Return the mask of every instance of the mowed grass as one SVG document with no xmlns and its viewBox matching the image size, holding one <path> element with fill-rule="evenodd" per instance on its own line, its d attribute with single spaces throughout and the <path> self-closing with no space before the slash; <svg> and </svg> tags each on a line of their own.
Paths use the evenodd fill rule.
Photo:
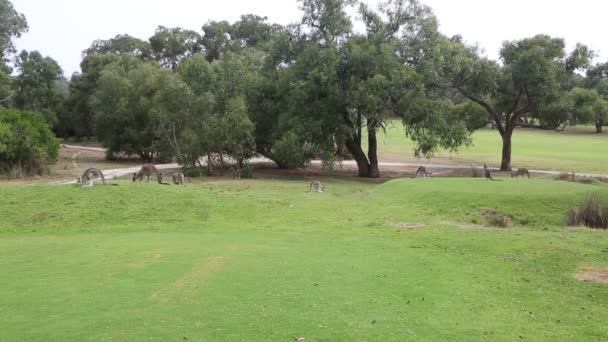
<svg viewBox="0 0 608 342">
<path fill-rule="evenodd" d="M 564 132 L 546 131 L 535 129 L 516 129 L 513 138 L 513 147 L 512 162 L 515 167 L 556 170 L 567 172 L 593 173 L 608 174 L 608 133 L 596 134 L 593 127 L 570 127 Z M 485 163 L 500 167 L 502 147 L 502 139 L 496 130 L 483 129 L 474 133 L 472 146 L 460 148 L 458 152 L 442 151 L 435 156 L 437 160 L 445 160 L 450 159 L 456 162 L 480 164 Z M 403 127 L 400 123 L 395 121 L 388 127 L 386 134 L 382 134 L 379 139 L 380 160 L 385 161 L 411 161 L 414 157 L 413 152 L 414 144 L 406 138 Z"/>
<path fill-rule="evenodd" d="M 507 180 L 489 183 L 481 179 L 445 179 L 397 180 L 386 183 L 355 181 L 351 179 L 327 179 L 327 194 L 306 193 L 306 180 L 199 181 L 182 188 L 121 182 L 119 187 L 80 188 L 69 186 L 8 186 L 0 188 L 0 341 L 289 341 L 300 335 L 308 341 L 401 341 L 406 340 L 465 341 L 562 340 L 593 341 L 608 340 L 608 285 L 576 280 L 572 275 L 581 267 L 608 267 L 608 240 L 606 232 L 561 227 L 566 211 L 590 192 L 608 195 L 605 187 L 544 180 Z M 479 219 L 479 208 L 496 208 L 514 217 L 515 227 L 508 229 L 491 228 L 470 224 Z M 415 229 L 400 228 L 415 224 Z"/>
</svg>

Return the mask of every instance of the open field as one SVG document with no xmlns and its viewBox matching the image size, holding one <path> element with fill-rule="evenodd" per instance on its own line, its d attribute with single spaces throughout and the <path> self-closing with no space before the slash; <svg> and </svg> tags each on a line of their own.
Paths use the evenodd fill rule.
<svg viewBox="0 0 608 342">
<path fill-rule="evenodd" d="M 577 280 L 573 275 L 580 270 L 608 268 L 608 237 L 605 232 L 562 227 L 565 212 L 591 191 L 608 197 L 608 187 L 543 180 L 510 180 L 490 183 L 481 179 L 445 179 L 397 180 L 386 183 L 354 181 L 346 178 L 325 179 L 329 193 L 306 194 L 307 180 L 297 179 L 194 182 L 183 188 L 119 182 L 120 186 L 81 188 L 73 186 L 4 186 L 0 188 L 0 294 L 0 341 L 206 341 L 289 341 L 300 335 L 308 341 L 472 340 L 598 341 L 608 339 L 608 285 Z M 483 227 L 479 215 L 481 208 L 496 208 L 513 217 L 514 227 L 507 229 Z"/>
<path fill-rule="evenodd" d="M 524 167 L 532 169 L 546 169 L 573 172 L 599 173 L 604 174 L 608 173 L 608 143 L 608 133 L 596 134 L 593 127 L 570 127 L 564 132 L 545 131 L 536 129 L 519 129 L 515 131 L 513 138 L 513 154 L 512 158 L 514 167 Z M 433 161 L 443 161 L 450 160 L 456 163 L 473 163 L 477 165 L 484 162 L 499 167 L 501 158 L 502 142 L 498 132 L 491 130 L 480 130 L 473 135 L 473 146 L 461 148 L 458 153 L 450 153 L 446 151 L 439 153 Z M 413 153 L 413 143 L 405 137 L 403 127 L 399 122 L 394 122 L 387 130 L 386 135 L 379 137 L 379 150 L 380 160 L 390 162 L 410 161 L 415 160 Z"/>
</svg>

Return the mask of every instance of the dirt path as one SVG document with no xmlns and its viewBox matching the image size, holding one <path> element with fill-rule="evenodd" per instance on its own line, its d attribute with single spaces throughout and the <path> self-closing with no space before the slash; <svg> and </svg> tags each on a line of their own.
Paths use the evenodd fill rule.
<svg viewBox="0 0 608 342">
<path fill-rule="evenodd" d="M 471 169 L 471 165 L 440 163 L 423 163 L 382 162 L 378 163 L 380 167 L 400 168 L 416 168 L 422 165 L 428 168 L 438 170 L 464 170 Z M 103 170 L 104 176 L 109 180 L 125 176 L 139 171 L 140 167 L 132 167 L 117 169 Z M 105 148 L 91 147 L 72 145 L 61 145 L 68 148 L 86 151 L 105 152 Z M 530 169 L 529 171 L 534 174 L 549 175 L 555 176 L 564 173 L 563 171 L 547 170 L 534 170 Z M 157 169 L 162 170 L 175 169 L 179 168 L 179 164 L 168 164 L 156 165 Z M 579 177 L 604 177 L 608 178 L 607 174 L 575 173 Z M 255 158 L 248 161 L 253 164 L 266 163 L 272 163 L 272 161 L 266 158 Z M 344 161 L 342 165 L 349 167 L 357 167 L 356 161 Z M 76 181 L 65 181 L 63 182 L 55 182 L 52 184 L 74 184 Z M 312 165 L 320 165 L 322 161 L 312 161 Z M 473 166 L 478 169 L 483 169 L 483 166 Z M 498 169 L 494 168 L 491 170 L 498 171 Z M 206 165 L 205 160 L 201 164 Z"/>
</svg>

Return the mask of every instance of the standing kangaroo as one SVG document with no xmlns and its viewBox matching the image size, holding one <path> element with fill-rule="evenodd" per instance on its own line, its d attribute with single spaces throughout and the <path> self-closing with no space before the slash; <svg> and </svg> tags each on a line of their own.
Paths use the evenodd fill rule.
<svg viewBox="0 0 608 342">
<path fill-rule="evenodd" d="M 419 175 L 421 175 L 425 178 L 431 178 L 432 176 L 432 172 L 429 172 L 426 167 L 422 166 L 418 168 L 414 177 L 412 178 L 418 178 Z"/>
<path fill-rule="evenodd" d="M 138 172 L 133 174 L 132 182 L 141 181 L 143 181 L 143 178 L 146 177 L 146 182 L 149 183 L 149 180 L 152 173 L 156 173 L 158 182 L 160 184 L 164 184 L 163 181 L 163 176 L 157 169 L 153 164 L 144 164 Z"/>
<path fill-rule="evenodd" d="M 516 171 L 512 171 L 511 173 L 511 177 L 514 178 L 518 178 L 519 176 L 526 177 L 530 178 L 530 171 L 524 168 L 521 168 Z"/>
<path fill-rule="evenodd" d="M 491 170 L 488 168 L 486 164 L 484 164 L 484 177 L 488 180 L 494 181 L 498 181 L 500 180 L 493 179 L 491 174 Z"/>
</svg>

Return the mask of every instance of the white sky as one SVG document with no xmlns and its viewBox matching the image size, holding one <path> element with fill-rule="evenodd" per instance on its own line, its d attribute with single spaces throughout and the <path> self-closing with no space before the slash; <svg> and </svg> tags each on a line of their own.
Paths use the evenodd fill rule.
<svg viewBox="0 0 608 342">
<path fill-rule="evenodd" d="M 269 17 L 269 21 L 284 24 L 299 21 L 301 15 L 296 0 L 73 0 L 11 0 L 17 11 L 26 14 L 30 29 L 17 43 L 18 49 L 37 50 L 56 59 L 62 67 L 66 76 L 80 70 L 81 53 L 96 39 L 105 39 L 124 33 L 143 39 L 150 38 L 157 26 L 179 26 L 200 32 L 203 24 L 209 20 L 227 20 L 231 22 L 239 19 L 240 15 L 251 13 Z M 440 21 L 440 30 L 447 35 L 461 34 L 467 42 L 480 44 L 490 58 L 496 58 L 502 42 L 531 36 L 540 33 L 565 38 L 570 47 L 579 42 L 586 44 L 599 53 L 602 61 L 608 56 L 608 40 L 604 35 L 603 25 L 608 3 L 604 0 L 420 0 L 433 8 Z M 374 7 L 379 0 L 363 0 Z"/>
</svg>

